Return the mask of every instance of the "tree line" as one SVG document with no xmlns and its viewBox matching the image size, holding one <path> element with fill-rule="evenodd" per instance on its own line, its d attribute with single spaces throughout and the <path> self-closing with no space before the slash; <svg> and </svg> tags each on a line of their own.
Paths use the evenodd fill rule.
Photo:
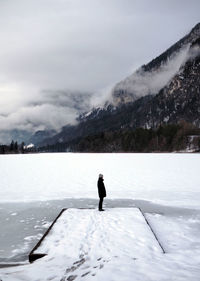
<svg viewBox="0 0 200 281">
<path fill-rule="evenodd" d="M 131 128 L 123 128 L 119 130 L 107 130 L 100 133 L 74 139 L 69 142 L 63 143 L 57 143 L 53 145 L 48 145 L 44 147 L 27 147 L 23 141 L 20 145 L 17 141 L 13 141 L 8 145 L 0 145 L 0 154 L 15 154 L 26 153 L 49 152 L 145 152 L 165 152 L 182 151 L 193 148 L 196 151 L 200 151 L 200 129 L 189 123 L 183 121 L 178 124 L 171 124 L 161 125 L 155 129 L 149 128 L 151 129 L 139 128 L 135 129 Z"/>
<path fill-rule="evenodd" d="M 26 147 L 24 142 L 23 142 L 19 144 L 18 143 L 17 141 L 12 140 L 10 144 L 8 145 L 1 144 L 0 147 L 0 154 L 20 154 L 32 152 L 36 152 L 35 149 L 36 148 L 28 148 Z"/>
<path fill-rule="evenodd" d="M 105 131 L 98 134 L 92 135 L 82 138 L 78 138 L 69 142 L 65 143 L 58 143 L 40 148 L 39 147 L 39 151 L 44 152 L 65 152 L 69 151 L 74 152 L 169 152 L 185 150 L 194 147 L 196 151 L 200 150 L 200 129 L 189 123 L 183 121 L 178 124 L 173 124 L 161 125 L 156 129 L 151 129 L 139 128 L 135 129 L 129 128 L 111 131 Z"/>
</svg>

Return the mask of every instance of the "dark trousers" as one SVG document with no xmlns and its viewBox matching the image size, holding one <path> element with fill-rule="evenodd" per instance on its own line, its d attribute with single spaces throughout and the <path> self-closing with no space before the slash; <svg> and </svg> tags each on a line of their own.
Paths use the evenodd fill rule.
<svg viewBox="0 0 200 281">
<path fill-rule="evenodd" d="M 103 201 L 104 197 L 100 197 L 99 204 L 99 210 L 103 209 L 102 208 Z"/>
</svg>

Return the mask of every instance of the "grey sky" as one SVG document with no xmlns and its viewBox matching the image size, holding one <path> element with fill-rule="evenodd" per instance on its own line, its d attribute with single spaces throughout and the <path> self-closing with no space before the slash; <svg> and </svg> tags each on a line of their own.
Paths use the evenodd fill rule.
<svg viewBox="0 0 200 281">
<path fill-rule="evenodd" d="M 0 0 L 0 38 L 1 42 L 0 51 L 0 129 L 12 128 L 16 127 L 34 129 L 30 126 L 23 126 L 23 120 L 30 120 L 34 114 L 35 128 L 39 128 L 40 116 L 43 121 L 41 128 L 50 127 L 57 127 L 67 124 L 66 120 L 71 122 L 76 114 L 72 114 L 71 109 L 67 113 L 62 109 L 60 117 L 58 108 L 52 119 L 58 117 L 58 123 L 52 121 L 52 126 L 47 121 L 51 113 L 55 108 L 54 104 L 47 102 L 47 90 L 50 90 L 52 98 L 52 90 L 59 91 L 67 90 L 97 93 L 100 98 L 105 89 L 111 86 L 133 72 L 137 68 L 157 56 L 191 30 L 193 26 L 199 22 L 200 0 L 194 0 L 81 0 Z M 33 105 L 39 101 L 37 112 Z"/>
</svg>

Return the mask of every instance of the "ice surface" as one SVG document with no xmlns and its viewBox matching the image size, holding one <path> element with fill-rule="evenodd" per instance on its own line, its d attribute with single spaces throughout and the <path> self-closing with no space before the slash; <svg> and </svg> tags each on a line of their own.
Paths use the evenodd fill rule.
<svg viewBox="0 0 200 281">
<path fill-rule="evenodd" d="M 185 253 L 192 250 L 194 255 L 196 251 L 199 255 L 200 247 L 200 235 L 199 237 L 200 229 L 200 215 L 191 215 L 193 216 L 182 215 L 176 216 L 152 214 L 146 214 L 148 220 L 153 228 L 157 234 L 161 242 L 167 253 Z"/>
</svg>

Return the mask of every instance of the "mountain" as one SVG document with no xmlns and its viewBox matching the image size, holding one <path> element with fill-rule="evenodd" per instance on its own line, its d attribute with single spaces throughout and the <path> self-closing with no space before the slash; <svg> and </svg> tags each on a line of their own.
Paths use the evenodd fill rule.
<svg viewBox="0 0 200 281">
<path fill-rule="evenodd" d="M 10 144 L 12 141 L 13 140 L 19 142 L 17 143 L 21 143 L 23 142 L 28 143 L 30 138 L 31 138 L 32 134 L 32 133 L 25 130 L 15 129 L 7 131 L 5 130 L 1 130 L 0 133 L 0 143 L 6 144 Z"/>
<path fill-rule="evenodd" d="M 42 130 L 38 131 L 35 131 L 37 132 L 33 135 L 29 136 L 29 138 L 26 143 L 31 144 L 31 143 L 37 145 L 40 143 L 42 143 L 45 139 L 53 137 L 55 134 L 56 136 L 56 131 L 54 130 Z"/>
<path fill-rule="evenodd" d="M 75 126 L 67 126 L 63 127 L 60 133 L 46 139 L 40 143 L 40 146 L 60 144 L 61 149 L 65 150 L 69 145 L 73 147 L 73 143 L 78 143 L 84 139 L 91 136 L 95 136 L 99 137 L 99 134 L 107 132 L 122 132 L 122 130 L 136 130 L 137 128 L 152 129 L 157 129 L 160 125 L 169 124 L 177 124 L 183 120 L 200 128 L 200 81 L 199 77 L 200 73 L 200 24 L 197 24 L 191 32 L 159 56 L 146 65 L 143 66 L 129 77 L 117 84 L 114 88 L 112 94 L 113 100 L 107 102 L 103 108 L 95 108 L 90 112 L 80 115 L 78 121 L 80 122 Z M 120 138 L 120 133 L 116 133 L 116 137 Z"/>
</svg>

